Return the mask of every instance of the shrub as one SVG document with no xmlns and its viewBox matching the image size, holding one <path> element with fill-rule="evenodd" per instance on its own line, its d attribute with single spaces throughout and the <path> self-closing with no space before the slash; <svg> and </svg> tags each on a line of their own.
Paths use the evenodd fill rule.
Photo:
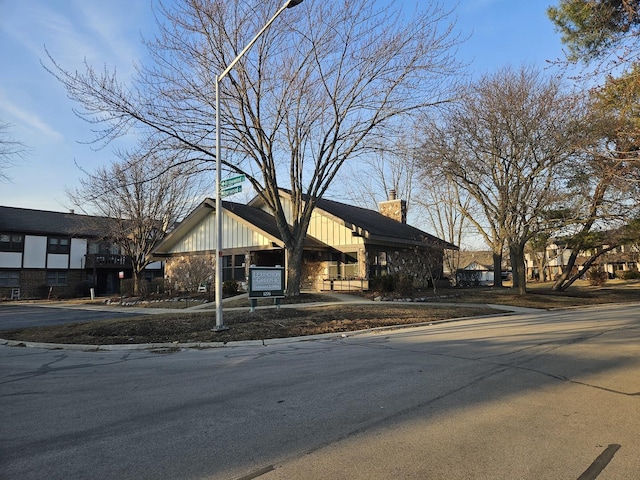
<svg viewBox="0 0 640 480">
<path fill-rule="evenodd" d="M 618 270 L 616 273 L 616 277 L 625 280 L 640 279 L 640 272 L 637 270 Z"/>
<path fill-rule="evenodd" d="M 238 293 L 239 285 L 237 281 L 235 280 L 227 280 L 223 282 L 222 290 L 223 294 L 228 295 L 235 295 Z"/>
<path fill-rule="evenodd" d="M 157 277 L 152 279 L 152 292 L 157 294 L 161 294 L 165 292 L 165 279 L 162 277 Z"/>
<path fill-rule="evenodd" d="M 369 281 L 370 282 L 369 286 L 370 290 L 378 292 L 391 292 L 395 290 L 395 277 L 391 275 L 372 276 Z"/>
<path fill-rule="evenodd" d="M 413 281 L 413 277 L 405 274 L 395 274 L 393 275 L 384 275 L 371 277 L 369 281 L 369 288 L 374 291 L 387 293 L 392 292 L 396 292 L 402 295 L 410 295 L 414 292 Z"/>
<path fill-rule="evenodd" d="M 608 279 L 608 273 L 601 268 L 602 267 L 593 268 L 588 270 L 586 275 L 588 281 L 591 286 L 600 286 L 605 284 Z"/>
<path fill-rule="evenodd" d="M 402 295 L 412 295 L 414 290 L 413 285 L 413 278 L 411 275 L 403 274 L 397 274 L 395 281 L 395 291 Z"/>
<path fill-rule="evenodd" d="M 86 280 L 79 282 L 75 285 L 75 296 L 78 297 L 86 297 L 90 296 L 90 289 L 94 286 L 93 282 Z"/>
<path fill-rule="evenodd" d="M 122 279 L 121 282 L 121 288 L 120 295 L 125 296 L 133 296 L 134 284 L 134 282 L 132 278 L 128 278 L 126 279 Z"/>
</svg>

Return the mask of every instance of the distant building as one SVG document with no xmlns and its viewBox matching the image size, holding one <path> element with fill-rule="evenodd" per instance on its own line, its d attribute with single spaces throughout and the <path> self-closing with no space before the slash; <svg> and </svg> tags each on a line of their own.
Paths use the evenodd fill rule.
<svg viewBox="0 0 640 480">
<path fill-rule="evenodd" d="M 494 274 L 493 255 L 492 251 L 460 251 L 458 254 L 458 268 L 455 275 L 457 286 L 485 286 L 494 284 Z M 507 266 L 503 260 L 502 270 L 500 274 L 503 280 L 508 279 L 509 274 Z"/>
<path fill-rule="evenodd" d="M 553 280 L 562 274 L 567 267 L 572 251 L 565 243 L 559 240 L 552 240 L 543 251 L 525 254 L 528 275 L 529 279 Z M 640 249 L 638 245 L 632 244 L 628 245 L 621 245 L 603 254 L 597 259 L 595 266 L 608 273 L 610 279 L 618 276 L 622 277 L 632 272 L 637 273 L 640 268 Z M 584 263 L 596 252 L 594 248 L 579 252 L 571 275 L 582 272 Z M 608 245 L 603 244 L 600 249 L 608 249 Z"/>
<path fill-rule="evenodd" d="M 112 219 L 75 214 L 0 206 L 0 299 L 23 298 L 73 297 L 89 295 L 89 289 L 93 288 L 96 295 L 113 294 L 120 292 L 120 277 L 132 278 L 131 264 L 117 247 L 105 240 Z M 156 262 L 147 268 L 147 279 L 162 275 L 162 263 Z"/>
<path fill-rule="evenodd" d="M 393 274 L 405 274 L 411 277 L 417 286 L 426 286 L 431 278 L 439 278 L 442 274 L 443 249 L 457 249 L 457 247 L 406 223 L 406 203 L 391 193 L 389 200 L 380 203 L 380 212 L 321 198 L 314 210 L 304 243 L 302 288 L 317 290 L 333 290 L 368 289 L 371 277 Z M 249 265 L 286 267 L 284 244 L 276 227 L 275 220 L 258 196 L 247 205 L 222 201 L 223 249 L 222 264 L 223 280 L 233 279 L 243 283 L 247 277 Z M 216 213 L 214 200 L 206 199 L 173 231 L 155 249 L 153 258 L 166 260 L 166 275 L 170 280 L 180 265 L 197 257 L 208 263 L 211 280 L 214 274 Z M 292 210 L 289 192 L 281 189 L 280 195 L 286 212 Z"/>
</svg>

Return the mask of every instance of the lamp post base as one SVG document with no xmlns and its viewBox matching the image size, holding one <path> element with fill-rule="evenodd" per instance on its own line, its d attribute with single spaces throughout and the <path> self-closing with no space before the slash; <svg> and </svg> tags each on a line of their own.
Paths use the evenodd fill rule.
<svg viewBox="0 0 640 480">
<path fill-rule="evenodd" d="M 211 331 L 216 332 L 220 332 L 224 331 L 229 330 L 229 327 L 224 325 L 220 326 L 216 325 L 211 330 Z"/>
</svg>

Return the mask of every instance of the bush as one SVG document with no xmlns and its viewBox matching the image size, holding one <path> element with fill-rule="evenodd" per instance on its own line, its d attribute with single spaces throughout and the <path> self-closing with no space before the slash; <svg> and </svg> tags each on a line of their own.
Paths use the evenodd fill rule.
<svg viewBox="0 0 640 480">
<path fill-rule="evenodd" d="M 637 270 L 630 270 L 622 271 L 624 270 L 620 270 L 616 271 L 616 277 L 625 280 L 640 279 L 640 272 Z"/>
<path fill-rule="evenodd" d="M 413 277 L 405 274 L 396 274 L 392 275 L 372 276 L 369 281 L 369 289 L 374 291 L 387 293 L 392 292 L 396 292 L 402 295 L 411 295 L 413 292 Z"/>
<path fill-rule="evenodd" d="M 157 294 L 161 294 L 165 292 L 165 279 L 161 277 L 157 277 L 152 279 L 152 292 Z"/>
<path fill-rule="evenodd" d="M 391 292 L 395 291 L 395 280 L 394 276 L 390 275 L 383 275 L 379 276 L 374 276 L 370 278 L 369 283 L 369 289 L 378 292 Z"/>
<path fill-rule="evenodd" d="M 121 288 L 120 295 L 123 296 L 133 296 L 134 284 L 134 282 L 132 278 L 128 278 L 126 279 L 122 279 L 121 282 Z"/>
<path fill-rule="evenodd" d="M 223 294 L 231 296 L 236 295 L 237 295 L 239 287 L 239 283 L 235 280 L 227 280 L 223 282 L 222 290 Z"/>
<path fill-rule="evenodd" d="M 589 269 L 586 274 L 588 282 L 592 286 L 600 286 L 605 284 L 608 279 L 608 273 L 601 268 L 597 268 Z"/>
<path fill-rule="evenodd" d="M 84 281 L 78 282 L 75 286 L 75 296 L 78 297 L 89 297 L 90 295 L 90 289 L 94 287 L 94 286 L 93 282 L 86 280 Z"/>
<path fill-rule="evenodd" d="M 414 290 L 413 285 L 413 280 L 412 276 L 405 274 L 399 274 L 394 277 L 396 277 L 395 284 L 395 288 L 396 292 L 402 295 L 412 295 Z"/>
</svg>

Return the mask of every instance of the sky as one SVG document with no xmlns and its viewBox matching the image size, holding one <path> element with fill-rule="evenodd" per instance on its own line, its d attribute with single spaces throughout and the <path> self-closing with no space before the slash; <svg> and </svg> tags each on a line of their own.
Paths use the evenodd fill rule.
<svg viewBox="0 0 640 480">
<path fill-rule="evenodd" d="M 151 0 L 0 0 L 0 124 L 10 124 L 10 139 L 22 142 L 29 149 L 23 158 L 5 172 L 11 179 L 9 183 L 0 182 L 0 205 L 54 211 L 68 211 L 71 205 L 64 191 L 76 186 L 83 174 L 80 168 L 90 171 L 109 164 L 115 157 L 110 146 L 99 150 L 88 142 L 92 139 L 91 125 L 76 117 L 72 109 L 80 107 L 67 97 L 64 88 L 42 65 L 50 65 L 45 48 L 64 69 L 82 71 L 84 61 L 98 68 L 116 68 L 119 78 L 126 79 L 133 73 L 134 63 L 145 56 L 146 49 L 140 39 L 153 37 L 155 30 L 155 20 L 152 13 Z M 540 68 L 548 67 L 547 61 L 563 57 L 560 36 L 546 16 L 546 9 L 557 0 L 443 0 L 443 4 L 454 8 L 457 30 L 466 41 L 459 47 L 458 59 L 466 64 L 474 76 L 489 73 L 507 65 L 518 67 L 525 64 Z"/>
</svg>

